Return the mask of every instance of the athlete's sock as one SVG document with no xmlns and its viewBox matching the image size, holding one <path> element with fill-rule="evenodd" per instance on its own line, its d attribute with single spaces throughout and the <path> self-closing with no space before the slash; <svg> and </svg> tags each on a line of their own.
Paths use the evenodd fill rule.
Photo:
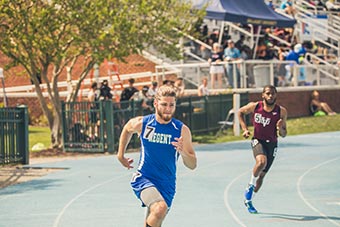
<svg viewBox="0 0 340 227">
<path fill-rule="evenodd" d="M 258 176 L 256 177 L 252 174 L 249 184 L 256 186 L 256 182 L 259 177 Z"/>
<path fill-rule="evenodd" d="M 253 192 L 252 199 L 254 199 L 256 194 L 258 193 Z"/>
<path fill-rule="evenodd" d="M 153 227 L 147 224 L 149 223 L 146 223 L 146 227 Z"/>
</svg>

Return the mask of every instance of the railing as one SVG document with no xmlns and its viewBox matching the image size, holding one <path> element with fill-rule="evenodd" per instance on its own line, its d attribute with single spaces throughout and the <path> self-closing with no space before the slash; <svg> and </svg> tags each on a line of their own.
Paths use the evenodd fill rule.
<svg viewBox="0 0 340 227">
<path fill-rule="evenodd" d="M 116 152 L 118 147 L 120 133 L 123 127 L 128 120 L 136 116 L 140 116 L 152 113 L 142 109 L 139 101 L 132 100 L 130 101 L 116 103 L 109 101 L 94 103 L 85 102 L 63 103 L 63 132 L 64 150 L 70 152 Z M 184 97 L 179 99 L 176 106 L 176 111 L 174 117 L 184 122 L 191 130 L 194 135 L 212 132 L 216 133 L 220 126 L 218 122 L 224 120 L 229 110 L 233 108 L 233 94 L 225 94 L 221 95 L 215 95 L 203 97 L 193 96 Z M 240 105 L 245 105 L 248 101 L 248 94 L 241 94 Z M 129 147 L 135 148 L 140 146 L 138 138 L 134 137 Z M 96 108 L 89 108 L 95 103 Z"/>
<path fill-rule="evenodd" d="M 36 97 L 36 93 L 34 90 L 34 85 L 25 85 L 23 86 L 6 87 L 5 89 L 6 95 L 8 97 Z M 124 74 L 120 75 L 120 79 L 123 80 L 127 80 L 131 78 L 136 78 L 134 79 L 143 78 L 147 78 L 146 82 L 139 82 L 134 84 L 140 86 L 146 85 L 150 85 L 150 82 L 148 82 L 156 79 L 155 74 L 151 72 L 141 72 L 143 73 Z M 102 77 L 98 78 L 98 82 L 100 82 L 104 80 L 108 80 L 110 85 L 115 86 L 118 88 L 120 87 L 117 85 L 113 85 L 118 81 L 116 77 L 112 78 L 109 76 L 105 76 L 107 77 Z M 58 88 L 65 88 L 69 87 L 69 82 L 65 81 L 60 81 L 62 82 L 58 82 Z M 69 95 L 70 91 L 61 91 L 59 92 L 61 97 L 66 97 Z M 83 82 L 84 85 L 90 85 L 95 79 L 85 79 Z M 40 87 L 44 90 L 48 89 L 46 84 L 41 84 Z M 73 79 L 70 83 L 74 86 L 78 81 Z M 43 92 L 43 97 L 48 97 L 48 93 L 47 92 Z M 84 93 L 82 94 L 87 96 L 87 94 L 88 90 L 87 89 L 81 93 Z M 4 97 L 3 91 L 0 91 L 0 97 Z M 122 86 L 127 87 L 128 85 L 127 83 Z"/>
<path fill-rule="evenodd" d="M 0 164 L 12 164 L 16 163 L 27 164 L 29 163 L 29 158 L 28 127 L 28 112 L 27 107 L 18 107 L 16 108 L 0 108 Z"/>
<path fill-rule="evenodd" d="M 323 64 L 316 65 L 306 64 L 299 65 L 294 61 L 285 61 L 273 60 L 269 61 L 265 60 L 237 60 L 239 61 L 225 62 L 220 62 L 226 68 L 231 65 L 233 66 L 231 71 L 233 78 L 233 85 L 229 84 L 227 77 L 228 70 L 226 70 L 222 87 L 220 88 L 222 92 L 231 86 L 235 89 L 241 89 L 257 87 L 261 87 L 267 84 L 271 84 L 277 86 L 299 86 L 304 85 L 308 86 L 317 85 L 325 86 L 334 85 L 339 85 L 339 68 L 330 64 L 321 65 Z M 204 77 L 210 79 L 209 68 L 210 67 L 208 63 L 191 64 L 161 65 L 156 67 L 156 72 L 158 76 L 163 77 L 166 75 L 162 72 L 169 72 L 166 70 L 174 67 L 179 70 L 182 77 L 188 82 L 197 86 Z M 319 73 L 321 76 L 313 78 L 313 76 Z M 305 77 L 301 76 L 304 72 Z M 239 84 L 237 83 L 238 79 L 239 74 Z"/>
</svg>

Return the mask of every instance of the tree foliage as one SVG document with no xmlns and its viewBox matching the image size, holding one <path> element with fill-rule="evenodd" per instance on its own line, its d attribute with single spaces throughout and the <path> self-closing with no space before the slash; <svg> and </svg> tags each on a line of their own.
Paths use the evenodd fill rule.
<svg viewBox="0 0 340 227">
<path fill-rule="evenodd" d="M 11 59 L 11 63 L 5 66 L 5 70 L 18 65 L 23 67 L 34 84 L 41 107 L 48 120 L 51 131 L 51 140 L 54 147 L 61 145 L 61 102 L 57 85 L 60 75 L 68 68 L 72 78 L 77 78 L 78 82 L 74 87 L 73 95 L 68 98 L 74 101 L 82 82 L 96 63 L 101 63 L 105 59 L 115 58 L 121 60 L 132 53 L 138 53 L 150 45 L 154 46 L 161 52 L 172 58 L 179 58 L 179 53 L 177 44 L 180 35 L 179 31 L 191 34 L 197 21 L 202 18 L 204 12 L 192 10 L 191 5 L 185 1 L 171 0 L 14 0 L 0 0 L 0 51 Z M 73 68 L 75 63 L 81 60 L 82 66 L 82 72 L 78 75 L 73 75 Z M 48 100 L 44 99 L 39 80 L 47 85 Z M 53 108 L 47 107 L 49 102 Z"/>
</svg>

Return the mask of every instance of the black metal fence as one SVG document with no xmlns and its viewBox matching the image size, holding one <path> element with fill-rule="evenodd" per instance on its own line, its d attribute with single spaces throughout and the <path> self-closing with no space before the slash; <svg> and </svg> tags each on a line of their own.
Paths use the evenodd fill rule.
<svg viewBox="0 0 340 227">
<path fill-rule="evenodd" d="M 87 102 L 62 103 L 63 129 L 64 151 L 91 152 L 116 152 L 118 145 L 120 133 L 126 122 L 133 117 L 148 114 L 149 112 L 142 108 L 140 102 L 132 100 L 124 102 L 116 103 L 109 101 L 101 101 L 93 103 Z M 228 112 L 233 106 L 233 94 L 222 94 L 220 95 L 202 97 L 194 96 L 180 98 L 177 103 L 175 117 L 185 123 L 191 130 L 194 135 L 212 132 L 217 132 L 220 127 L 218 121 L 224 120 Z M 134 136 L 129 146 L 133 148 L 139 147 L 139 142 L 138 137 Z M 248 100 L 248 94 L 241 94 L 241 105 L 244 105 Z M 152 106 L 152 102 L 149 104 Z"/>
<path fill-rule="evenodd" d="M 0 108 L 0 164 L 10 164 L 14 163 L 29 164 L 29 151 L 28 128 L 28 124 L 29 120 L 28 115 L 28 111 L 27 107 L 19 107 L 15 108 Z"/>
</svg>

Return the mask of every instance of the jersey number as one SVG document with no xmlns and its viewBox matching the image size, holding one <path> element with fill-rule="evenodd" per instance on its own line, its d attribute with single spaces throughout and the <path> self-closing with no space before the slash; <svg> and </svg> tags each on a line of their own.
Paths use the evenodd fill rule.
<svg viewBox="0 0 340 227">
<path fill-rule="evenodd" d="M 153 136 L 155 129 L 154 127 L 147 126 L 145 129 L 143 137 L 146 139 L 148 139 Z"/>
</svg>

